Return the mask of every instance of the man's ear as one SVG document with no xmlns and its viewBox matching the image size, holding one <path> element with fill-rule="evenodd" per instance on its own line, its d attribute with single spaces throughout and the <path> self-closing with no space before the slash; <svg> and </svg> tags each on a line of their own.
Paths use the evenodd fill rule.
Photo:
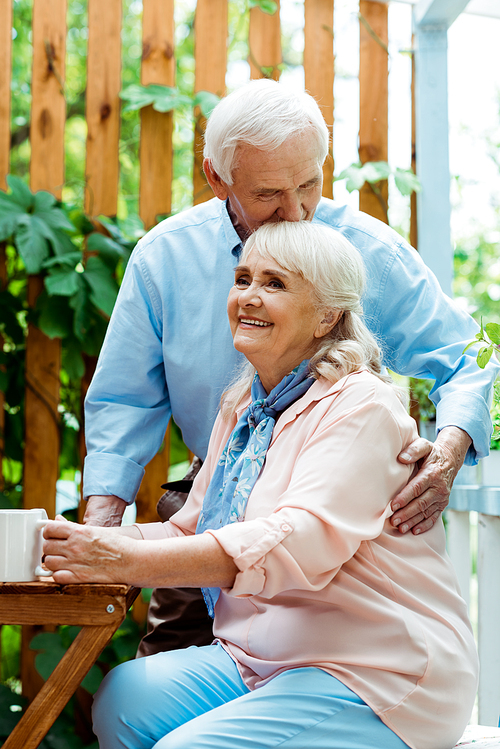
<svg viewBox="0 0 500 749">
<path fill-rule="evenodd" d="M 215 171 L 210 160 L 205 158 L 203 162 L 203 169 L 208 182 L 216 197 L 224 201 L 227 199 L 228 195 L 227 187 L 226 185 Z"/>
<path fill-rule="evenodd" d="M 343 310 L 337 309 L 329 310 L 324 312 L 322 318 L 318 324 L 314 333 L 314 338 L 321 338 L 328 334 L 338 323 L 343 313 Z"/>
</svg>

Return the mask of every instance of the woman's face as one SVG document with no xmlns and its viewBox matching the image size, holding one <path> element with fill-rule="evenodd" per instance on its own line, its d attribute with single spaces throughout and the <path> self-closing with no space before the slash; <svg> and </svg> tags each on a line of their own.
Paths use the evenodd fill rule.
<svg viewBox="0 0 500 749">
<path fill-rule="evenodd" d="M 326 310 L 319 312 L 314 301 L 312 285 L 298 274 L 284 269 L 274 261 L 262 257 L 252 248 L 244 263 L 235 269 L 235 282 L 228 296 L 228 314 L 235 348 L 244 354 L 257 369 L 264 388 L 268 392 L 279 383 L 281 379 L 303 360 L 311 357 L 317 349 L 320 340 L 333 326 L 324 322 Z"/>
</svg>

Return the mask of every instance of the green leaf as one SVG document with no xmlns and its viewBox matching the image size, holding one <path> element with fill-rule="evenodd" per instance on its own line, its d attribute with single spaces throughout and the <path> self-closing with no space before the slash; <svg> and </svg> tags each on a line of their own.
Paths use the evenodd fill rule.
<svg viewBox="0 0 500 749">
<path fill-rule="evenodd" d="M 55 197 L 50 193 L 44 191 L 40 191 L 34 194 L 34 214 L 40 216 L 52 229 L 61 229 L 74 232 L 76 227 L 70 221 L 62 209 L 57 206 Z"/>
<path fill-rule="evenodd" d="M 384 161 L 379 161 L 377 162 L 367 162 L 362 166 L 361 171 L 365 181 L 371 184 L 387 179 L 392 172 L 388 163 Z"/>
<path fill-rule="evenodd" d="M 72 330 L 72 316 L 68 302 L 68 298 L 64 296 L 49 296 L 47 292 L 43 291 L 37 299 L 36 310 L 39 314 L 37 322 L 39 329 L 50 338 L 64 338 L 71 334 Z"/>
<path fill-rule="evenodd" d="M 23 713 L 18 710 L 12 711 L 11 707 L 17 708 L 24 707 L 27 702 L 26 698 L 16 694 L 4 684 L 0 684 L 0 737 L 7 737 L 12 731 Z"/>
<path fill-rule="evenodd" d="M 43 262 L 43 268 L 46 269 L 56 266 L 63 266 L 70 267 L 74 269 L 77 264 L 82 261 L 82 254 L 80 250 L 75 250 L 75 251 L 49 258 Z"/>
<path fill-rule="evenodd" d="M 34 221 L 32 216 L 25 215 L 19 223 L 15 233 L 15 242 L 20 255 L 25 265 L 28 274 L 36 274 L 40 272 L 43 261 L 49 256 L 49 246 L 47 240 L 44 235 L 40 230 L 39 222 Z"/>
<path fill-rule="evenodd" d="M 125 256 L 125 253 L 123 247 L 112 239 L 97 232 L 94 232 L 88 236 L 87 248 L 89 252 L 99 252 L 99 255 L 106 264 L 114 270 L 115 267 L 119 259 Z"/>
<path fill-rule="evenodd" d="M 91 694 L 95 694 L 99 687 L 104 677 L 102 672 L 98 666 L 94 664 L 88 673 L 82 681 L 81 684 L 82 687 Z"/>
<path fill-rule="evenodd" d="M 493 351 L 493 345 L 489 345 L 491 346 L 481 348 L 478 353 L 477 358 L 477 363 L 480 368 L 484 369 L 488 363 L 492 355 Z"/>
<path fill-rule="evenodd" d="M 0 213 L 0 242 L 9 239 L 14 233 L 17 226 L 17 215 L 10 213 L 4 216 Z"/>
<path fill-rule="evenodd" d="M 71 380 L 78 380 L 85 374 L 85 365 L 81 351 L 81 342 L 77 339 L 70 337 L 69 339 L 65 340 L 62 349 L 62 365 Z"/>
<path fill-rule="evenodd" d="M 462 352 L 462 355 L 466 353 L 466 351 L 470 349 L 471 347 L 476 345 L 478 342 L 479 341 L 476 340 L 472 341 L 466 346 Z"/>
<path fill-rule="evenodd" d="M 120 92 L 120 98 L 128 103 L 123 109 L 124 112 L 135 111 L 152 104 L 155 110 L 161 112 L 167 112 L 183 106 L 190 105 L 192 101 L 191 97 L 181 94 L 176 88 L 154 84 L 143 86 L 133 84 Z"/>
<path fill-rule="evenodd" d="M 56 295 L 71 296 L 77 292 L 79 287 L 78 280 L 79 275 L 73 268 L 61 267 L 56 267 L 51 269 L 45 279 L 45 287 L 50 296 Z"/>
<path fill-rule="evenodd" d="M 362 166 L 359 162 L 358 164 L 353 164 L 342 171 L 337 178 L 337 181 L 345 179 L 346 181 L 346 189 L 350 192 L 361 189 L 365 181 L 365 178 L 362 173 Z"/>
<path fill-rule="evenodd" d="M 421 192 L 421 185 L 418 178 L 411 169 L 406 169 L 396 168 L 394 175 L 396 186 L 402 195 L 406 196 L 410 195 L 414 192 Z"/>
<path fill-rule="evenodd" d="M 114 306 L 118 292 L 118 284 L 105 263 L 99 257 L 90 257 L 87 262 L 83 276 L 91 288 L 91 293 L 90 297 L 93 304 L 107 315 L 110 316 Z"/>
<path fill-rule="evenodd" d="M 154 88 L 158 89 L 155 93 L 153 103 L 153 108 L 157 111 L 162 113 L 171 111 L 182 107 L 191 105 L 192 99 L 186 95 L 182 94 L 175 88 L 157 86 L 155 87 L 151 86 L 148 88 Z"/>
<path fill-rule="evenodd" d="M 18 177 L 9 174 L 6 178 L 7 183 L 11 191 L 12 199 L 26 210 L 32 209 L 34 202 L 34 196 L 27 185 Z"/>
<path fill-rule="evenodd" d="M 265 13 L 272 15 L 277 12 L 277 3 L 272 0 L 249 0 L 249 8 L 258 7 Z"/>
<path fill-rule="evenodd" d="M 500 344 L 500 325 L 495 323 L 486 323 L 485 328 L 486 332 L 490 340 L 495 344 Z"/>
<path fill-rule="evenodd" d="M 61 638 L 59 633 L 54 633 L 44 632 L 36 635 L 32 639 L 29 646 L 31 650 L 37 650 L 42 651 L 35 656 L 35 667 L 42 678 L 46 681 L 60 661 L 66 651 L 61 642 Z"/>
<path fill-rule="evenodd" d="M 129 103 L 123 108 L 122 112 L 134 111 L 152 104 L 154 100 L 154 95 L 145 87 L 137 84 L 133 84 L 121 91 L 119 95 L 121 99 Z"/>
<path fill-rule="evenodd" d="M 200 107 L 201 112 L 205 118 L 209 117 L 213 110 L 220 100 L 220 97 L 210 92 L 206 91 L 198 91 L 193 98 L 193 105 Z"/>
</svg>

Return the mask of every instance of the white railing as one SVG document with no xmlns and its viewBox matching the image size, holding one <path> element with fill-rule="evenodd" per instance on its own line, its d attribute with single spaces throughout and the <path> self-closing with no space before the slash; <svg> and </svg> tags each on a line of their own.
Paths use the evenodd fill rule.
<svg viewBox="0 0 500 749">
<path fill-rule="evenodd" d="M 478 722 L 483 725 L 498 726 L 500 713 L 500 451 L 495 451 L 477 467 L 463 467 L 457 477 L 451 494 L 449 507 L 446 513 L 448 551 L 457 572 L 462 593 L 467 603 L 477 638 L 480 662 L 480 677 L 478 693 Z M 498 463 L 498 475 L 495 471 Z"/>
</svg>

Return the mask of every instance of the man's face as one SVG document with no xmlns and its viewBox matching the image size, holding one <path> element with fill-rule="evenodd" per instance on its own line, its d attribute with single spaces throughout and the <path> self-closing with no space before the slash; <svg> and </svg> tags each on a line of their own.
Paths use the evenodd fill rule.
<svg viewBox="0 0 500 749">
<path fill-rule="evenodd" d="M 229 197 L 229 211 L 236 229 L 241 238 L 245 238 L 263 224 L 283 220 L 290 221 L 311 220 L 321 197 L 322 185 L 322 166 L 318 151 L 317 140 L 312 130 L 308 130 L 288 138 L 279 148 L 272 150 L 262 150 L 246 144 L 239 147 L 236 153 L 236 167 L 233 172 L 233 185 L 228 185 L 212 172 L 212 177 L 209 181 L 217 197 L 223 200 Z"/>
</svg>

